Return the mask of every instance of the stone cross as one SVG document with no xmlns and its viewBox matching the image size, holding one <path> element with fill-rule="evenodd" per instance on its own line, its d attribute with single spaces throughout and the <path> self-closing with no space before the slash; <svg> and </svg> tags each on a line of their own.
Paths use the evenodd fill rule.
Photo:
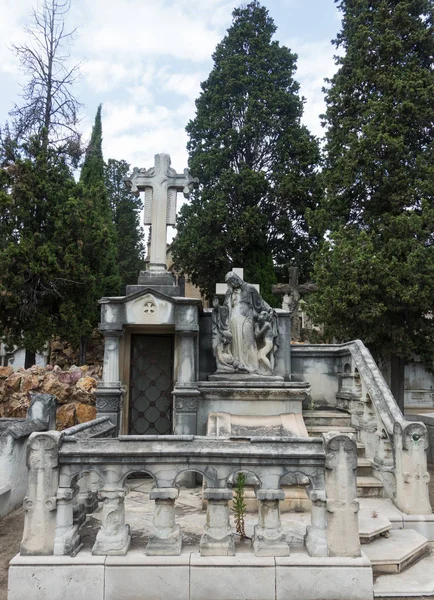
<svg viewBox="0 0 434 600">
<path fill-rule="evenodd" d="M 191 177 L 188 169 L 184 169 L 184 174 L 178 174 L 175 169 L 171 168 L 171 160 L 168 154 L 161 153 L 154 156 L 155 165 L 149 169 L 134 169 L 132 174 L 124 178 L 125 183 L 132 193 L 139 195 L 140 191 L 145 191 L 144 225 L 152 225 L 149 271 L 166 271 L 166 237 L 167 225 L 175 225 L 176 213 L 176 197 L 178 191 L 182 191 L 187 198 L 194 183 L 198 183 L 198 179 Z"/>
<path fill-rule="evenodd" d="M 226 293 L 228 289 L 228 287 L 226 283 L 217 283 L 216 286 L 216 292 L 215 290 L 216 295 L 224 296 Z M 242 268 L 233 268 L 232 271 L 233 272 L 237 275 L 243 280 L 244 280 L 243 273 L 244 275 L 244 269 Z M 252 284 L 258 292 L 260 292 L 260 288 L 259 284 Z"/>
</svg>

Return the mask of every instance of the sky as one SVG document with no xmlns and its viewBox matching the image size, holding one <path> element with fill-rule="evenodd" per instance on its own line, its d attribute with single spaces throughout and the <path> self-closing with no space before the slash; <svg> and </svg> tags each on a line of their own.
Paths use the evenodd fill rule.
<svg viewBox="0 0 434 600">
<path fill-rule="evenodd" d="M 206 79 L 213 66 L 212 53 L 231 25 L 233 9 L 241 4 L 240 0 L 72 0 L 66 19 L 66 29 L 78 28 L 69 49 L 71 64 L 80 63 L 80 76 L 73 88 L 74 94 L 82 104 L 80 127 L 85 141 L 89 139 L 92 125 L 98 105 L 102 104 L 104 158 L 124 159 L 134 167 L 152 167 L 155 153 L 164 152 L 171 154 L 173 167 L 180 173 L 187 165 L 185 125 L 195 116 L 195 100 L 200 94 L 200 82 Z M 323 136 L 319 116 L 324 110 L 323 92 L 324 78 L 332 76 L 336 68 L 333 60 L 334 48 L 331 43 L 340 29 L 340 14 L 333 0 L 262 0 L 261 4 L 267 8 L 277 27 L 275 39 L 298 55 L 296 79 L 306 100 L 303 121 L 314 135 Z M 28 38 L 23 28 L 32 23 L 32 10 L 38 0 L 0 0 L 0 124 L 4 123 L 15 103 L 19 104 L 21 86 L 24 80 L 18 61 L 11 50 L 12 44 L 25 43 Z"/>
</svg>

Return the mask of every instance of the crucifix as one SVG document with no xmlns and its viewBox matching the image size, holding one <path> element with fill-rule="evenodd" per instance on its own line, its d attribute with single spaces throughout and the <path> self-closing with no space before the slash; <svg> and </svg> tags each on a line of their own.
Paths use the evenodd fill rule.
<svg viewBox="0 0 434 600">
<path fill-rule="evenodd" d="M 154 166 L 149 169 L 134 169 L 132 174 L 124 178 L 125 183 L 132 193 L 138 195 L 143 190 L 145 194 L 144 211 L 144 225 L 151 225 L 152 229 L 149 270 L 156 272 L 166 272 L 166 237 L 168 225 L 175 225 L 177 192 L 182 191 L 187 198 L 194 184 L 199 180 L 190 176 L 189 169 L 184 169 L 184 174 L 179 174 L 171 166 L 170 155 L 163 153 L 154 155 Z"/>
<path fill-rule="evenodd" d="M 217 296 L 223 296 L 227 293 L 228 287 L 226 283 L 216 283 L 216 290 L 215 292 Z M 237 275 L 244 281 L 244 277 L 243 276 L 244 272 L 243 268 L 233 268 L 232 271 L 233 272 Z M 260 288 L 259 284 L 250 284 L 259 292 L 260 292 Z"/>
</svg>

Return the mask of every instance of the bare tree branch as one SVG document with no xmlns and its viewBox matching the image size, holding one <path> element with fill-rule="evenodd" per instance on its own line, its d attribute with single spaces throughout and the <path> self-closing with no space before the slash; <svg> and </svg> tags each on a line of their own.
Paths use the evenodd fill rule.
<svg viewBox="0 0 434 600">
<path fill-rule="evenodd" d="M 25 29 L 29 39 L 27 44 L 13 46 L 12 48 L 21 65 L 22 70 L 30 77 L 23 88 L 22 97 L 25 102 L 23 106 L 16 105 L 10 114 L 15 117 L 14 132 L 17 139 L 27 139 L 36 134 L 42 136 L 44 146 L 52 145 L 58 147 L 73 141 L 75 149 L 80 146 L 80 136 L 77 130 L 79 109 L 81 105 L 73 94 L 71 87 L 77 78 L 80 65 L 69 66 L 70 54 L 63 49 L 71 40 L 76 30 L 65 32 L 65 18 L 70 8 L 70 0 L 43 0 L 40 7 L 33 11 L 33 25 Z"/>
</svg>

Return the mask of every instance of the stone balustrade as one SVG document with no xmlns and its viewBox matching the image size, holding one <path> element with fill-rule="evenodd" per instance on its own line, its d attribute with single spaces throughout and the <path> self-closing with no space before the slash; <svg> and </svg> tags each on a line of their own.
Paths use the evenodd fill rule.
<svg viewBox="0 0 434 600">
<path fill-rule="evenodd" d="M 179 493 L 178 480 L 187 472 L 200 473 L 204 479 L 204 498 L 207 502 L 206 522 L 200 542 L 200 553 L 205 556 L 235 555 L 234 534 L 229 521 L 229 503 L 233 493 L 227 481 L 237 473 L 243 472 L 256 477 L 259 485 L 255 492 L 258 503 L 258 522 L 254 529 L 253 550 L 257 556 L 289 556 L 290 549 L 281 526 L 279 503 L 285 498 L 279 483 L 288 474 L 301 473 L 309 479 L 308 493 L 313 505 L 311 524 L 308 528 L 305 540 L 306 549 L 311 556 L 359 556 L 357 521 L 358 505 L 354 497 L 356 487 L 355 470 L 357 447 L 351 436 L 329 434 L 324 438 L 218 438 L 193 436 L 123 436 L 113 439 L 92 439 L 52 432 L 33 434 L 30 439 L 28 456 L 29 486 L 25 504 L 25 526 L 21 549 L 21 555 L 74 554 L 80 549 L 81 513 L 94 510 L 92 502 L 97 490 L 102 506 L 102 520 L 92 551 L 94 555 L 126 555 L 131 539 L 129 527 L 125 522 L 125 497 L 128 492 L 127 479 L 133 472 L 151 475 L 156 483 L 149 495 L 155 503 L 153 530 L 146 548 L 147 555 L 179 555 L 182 551 L 182 531 L 175 517 L 176 501 Z M 334 496 L 335 485 L 339 485 L 339 497 Z M 338 544 L 341 538 L 347 540 L 343 548 Z"/>
</svg>

